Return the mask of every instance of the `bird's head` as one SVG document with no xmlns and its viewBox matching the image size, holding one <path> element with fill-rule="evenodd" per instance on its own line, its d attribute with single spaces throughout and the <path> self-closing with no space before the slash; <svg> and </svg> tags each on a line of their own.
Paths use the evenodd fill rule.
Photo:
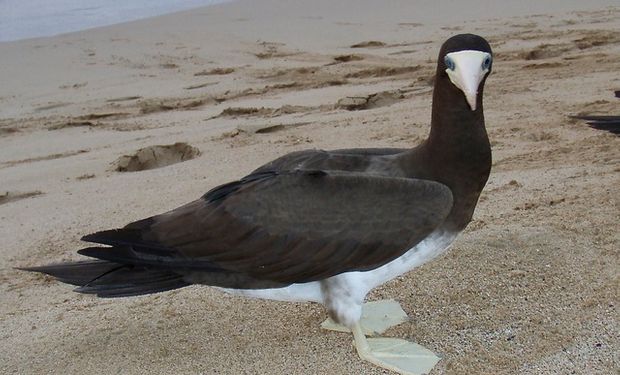
<svg viewBox="0 0 620 375">
<path fill-rule="evenodd" d="M 450 38 L 443 44 L 439 54 L 437 75 L 437 79 L 448 78 L 452 84 L 462 92 L 471 110 L 475 111 L 478 106 L 478 100 L 482 100 L 478 94 L 482 92 L 482 89 L 486 78 L 491 71 L 493 63 L 493 58 L 491 48 L 488 42 L 483 38 L 477 35 L 471 34 L 460 34 Z"/>
</svg>

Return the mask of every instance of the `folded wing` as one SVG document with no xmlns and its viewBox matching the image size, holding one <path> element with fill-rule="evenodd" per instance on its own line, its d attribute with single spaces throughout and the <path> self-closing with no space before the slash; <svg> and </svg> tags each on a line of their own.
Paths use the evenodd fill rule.
<svg viewBox="0 0 620 375">
<path fill-rule="evenodd" d="M 216 285 L 221 284 L 242 288 L 262 288 L 314 281 L 345 272 L 373 269 L 397 258 L 441 225 L 452 208 L 452 194 L 447 186 L 432 181 L 378 176 L 361 173 L 310 171 L 266 172 L 252 174 L 240 180 L 213 189 L 200 199 L 172 211 L 130 224 L 121 229 L 101 232 L 86 236 L 84 240 L 112 246 L 82 249 L 81 254 L 117 263 L 170 270 L 185 277 L 187 281 Z"/>
</svg>

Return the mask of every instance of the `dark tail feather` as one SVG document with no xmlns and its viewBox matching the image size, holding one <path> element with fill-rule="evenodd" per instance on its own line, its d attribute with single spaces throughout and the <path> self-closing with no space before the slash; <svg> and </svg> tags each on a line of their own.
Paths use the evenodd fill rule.
<svg viewBox="0 0 620 375">
<path fill-rule="evenodd" d="M 16 269 L 27 271 L 43 273 L 51 276 L 64 283 L 78 286 L 82 286 L 99 276 L 113 271 L 122 265 L 115 263 L 97 260 L 91 261 L 84 261 L 67 263 L 53 264 L 45 266 L 29 267 L 19 267 Z"/>
<path fill-rule="evenodd" d="M 573 118 L 582 120 L 586 120 L 586 123 L 591 127 L 595 129 L 608 131 L 614 134 L 620 134 L 620 116 L 610 115 L 579 115 L 577 116 L 570 116 Z"/>
<path fill-rule="evenodd" d="M 44 273 L 52 276 L 62 282 L 78 286 L 75 291 L 82 293 L 95 294 L 100 297 L 118 297 L 142 295 L 166 291 L 191 285 L 180 275 L 165 269 L 154 269 L 141 266 L 125 265 L 108 261 L 96 260 L 69 263 L 55 264 L 46 266 L 17 268 L 23 270 Z"/>
</svg>

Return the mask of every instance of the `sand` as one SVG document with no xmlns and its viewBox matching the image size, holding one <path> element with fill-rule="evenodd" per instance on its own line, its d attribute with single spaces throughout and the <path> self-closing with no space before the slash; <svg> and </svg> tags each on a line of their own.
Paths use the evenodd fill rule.
<svg viewBox="0 0 620 375">
<path fill-rule="evenodd" d="M 451 1 L 395 2 L 389 7 L 378 1 L 251 1 L 247 0 L 72 34 L 0 44 L 0 373 L 103 374 L 378 374 L 387 372 L 358 360 L 349 335 L 319 329 L 327 314 L 320 305 L 244 299 L 197 286 L 145 297 L 104 300 L 71 292 L 71 287 L 11 268 L 75 259 L 81 235 L 115 227 L 167 210 L 196 198 L 214 186 L 239 177 L 279 155 L 306 148 L 411 147 L 428 135 L 432 78 L 439 45 L 452 34 L 471 31 L 487 37 L 495 51 L 494 71 L 485 88 L 485 115 L 493 148 L 494 168 L 471 224 L 445 255 L 373 291 L 368 299 L 395 298 L 412 319 L 386 334 L 413 340 L 444 356 L 432 374 L 617 374 L 620 369 L 619 277 L 620 207 L 620 138 L 567 117 L 571 114 L 620 114 L 620 101 L 612 96 L 620 87 L 620 8 L 613 1 L 557 2 L 524 1 L 499 8 L 492 2 L 477 0 L 458 7 Z M 122 157 L 149 154 L 141 149 L 164 151 L 167 166 L 130 172 L 118 167 Z"/>
</svg>

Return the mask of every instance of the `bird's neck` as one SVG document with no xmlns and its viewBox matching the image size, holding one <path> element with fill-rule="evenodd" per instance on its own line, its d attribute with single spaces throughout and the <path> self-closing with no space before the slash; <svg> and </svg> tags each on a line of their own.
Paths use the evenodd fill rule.
<svg viewBox="0 0 620 375">
<path fill-rule="evenodd" d="M 452 190 L 455 206 L 450 218 L 455 229 L 463 229 L 471 219 L 478 198 L 488 178 L 491 167 L 491 149 L 485 126 L 482 103 L 482 91 L 478 96 L 477 110 L 472 111 L 460 91 L 454 90 L 439 85 L 434 92 L 431 130 L 428 138 L 424 143 L 420 151 L 430 168 L 427 172 L 430 177 L 447 185 Z"/>
<path fill-rule="evenodd" d="M 456 163 L 472 163 L 478 165 L 490 165 L 490 145 L 485 126 L 482 97 L 483 93 L 483 82 L 478 93 L 476 110 L 472 111 L 466 101 L 462 92 L 455 87 L 446 79 L 441 79 L 437 83 L 433 92 L 433 99 L 430 134 L 426 142 L 429 149 L 434 155 L 444 155 Z"/>
</svg>

